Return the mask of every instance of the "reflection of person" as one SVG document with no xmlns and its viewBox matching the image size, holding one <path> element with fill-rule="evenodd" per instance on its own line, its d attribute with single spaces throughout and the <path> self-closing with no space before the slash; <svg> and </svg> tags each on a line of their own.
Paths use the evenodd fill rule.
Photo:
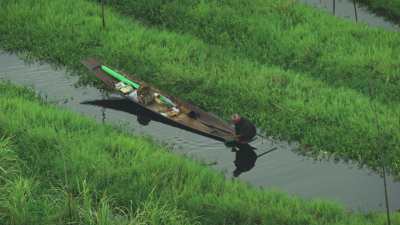
<svg viewBox="0 0 400 225">
<path fill-rule="evenodd" d="M 257 149 L 247 144 L 237 144 L 236 146 L 232 148 L 232 151 L 236 153 L 236 155 L 234 163 L 236 167 L 236 168 L 233 172 L 233 177 L 237 177 L 242 173 L 251 170 L 255 165 L 255 163 L 258 157 L 254 149 Z"/>
<path fill-rule="evenodd" d="M 232 117 L 232 121 L 235 127 L 236 141 L 237 143 L 242 144 L 250 142 L 254 137 L 256 134 L 256 127 L 247 119 L 237 114 L 234 114 Z"/>
<path fill-rule="evenodd" d="M 150 123 L 151 119 L 152 118 L 150 118 L 143 113 L 141 112 L 140 111 L 137 115 L 137 120 L 139 123 L 140 124 L 144 126 L 146 126 Z"/>
</svg>

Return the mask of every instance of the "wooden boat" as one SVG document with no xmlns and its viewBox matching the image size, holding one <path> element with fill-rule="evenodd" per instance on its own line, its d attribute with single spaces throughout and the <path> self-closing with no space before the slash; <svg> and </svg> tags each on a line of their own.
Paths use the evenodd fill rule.
<svg viewBox="0 0 400 225">
<path fill-rule="evenodd" d="M 81 61 L 89 70 L 93 72 L 96 77 L 103 81 L 107 88 L 118 93 L 122 96 L 131 100 L 129 103 L 134 104 L 144 109 L 146 112 L 162 118 L 167 124 L 187 130 L 220 141 L 226 142 L 234 140 L 235 130 L 231 125 L 211 113 L 205 111 L 189 103 L 167 94 L 154 87 L 149 85 L 142 81 L 120 70 L 116 70 L 105 65 L 95 59 L 92 58 Z M 146 89 L 147 95 L 142 95 L 143 89 Z M 148 96 L 150 99 L 145 101 Z"/>
</svg>

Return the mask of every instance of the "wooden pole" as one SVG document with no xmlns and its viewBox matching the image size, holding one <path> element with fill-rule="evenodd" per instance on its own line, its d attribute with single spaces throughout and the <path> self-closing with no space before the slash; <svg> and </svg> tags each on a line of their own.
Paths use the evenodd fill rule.
<svg viewBox="0 0 400 225">
<path fill-rule="evenodd" d="M 336 0 L 333 0 L 333 13 L 335 16 L 336 6 Z"/>
<path fill-rule="evenodd" d="M 278 149 L 279 148 L 275 147 L 261 154 L 257 155 L 257 159 L 258 158 L 269 153 Z"/>
<path fill-rule="evenodd" d="M 357 5 L 357 0 L 353 0 L 354 10 L 355 14 L 355 18 L 356 22 L 358 22 L 358 18 Z"/>
<path fill-rule="evenodd" d="M 384 183 L 385 199 L 386 208 L 387 220 L 387 224 L 390 225 L 391 225 L 391 220 L 390 215 L 389 204 L 387 188 L 386 173 L 386 169 L 384 163 L 383 165 L 383 179 Z"/>
<path fill-rule="evenodd" d="M 105 20 L 104 5 L 104 1 L 106 0 L 101 0 L 102 14 L 102 25 L 104 29 L 106 27 Z"/>
<path fill-rule="evenodd" d="M 387 146 L 383 146 L 384 148 L 381 155 L 381 161 L 383 174 L 384 192 L 385 196 L 385 200 L 387 219 L 387 224 L 390 225 L 391 225 L 390 211 L 389 206 L 389 202 L 387 189 L 386 172 L 385 164 L 386 160 L 385 161 L 386 158 Z M 377 112 L 376 105 L 372 103 L 372 91 L 371 84 L 369 84 L 369 93 L 371 101 L 370 102 L 371 107 L 374 113 L 376 125 L 378 133 L 378 135 L 383 135 L 383 133 L 379 123 Z M 377 143 L 383 144 L 383 140 L 378 140 L 377 138 Z"/>
<path fill-rule="evenodd" d="M 106 108 L 104 107 L 101 108 L 102 118 L 102 122 L 104 125 L 106 118 Z M 105 100 L 106 99 L 105 96 L 104 92 L 102 92 L 102 99 Z"/>
</svg>

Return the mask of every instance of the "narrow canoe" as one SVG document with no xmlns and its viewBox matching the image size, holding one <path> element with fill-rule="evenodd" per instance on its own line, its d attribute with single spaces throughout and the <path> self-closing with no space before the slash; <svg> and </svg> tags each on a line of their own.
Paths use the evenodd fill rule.
<svg viewBox="0 0 400 225">
<path fill-rule="evenodd" d="M 115 69 L 103 64 L 99 61 L 93 58 L 89 58 L 81 62 L 98 78 L 105 84 L 108 89 L 116 92 L 122 96 L 128 98 L 132 91 L 136 91 L 145 85 L 151 89 L 151 93 L 155 93 L 159 94 L 160 100 L 145 104 L 133 100 L 128 103 L 135 104 L 144 109 L 149 113 L 160 117 L 170 125 L 184 129 L 216 140 L 225 142 L 233 140 L 235 135 L 235 129 L 228 123 L 211 113 L 203 110 L 198 107 L 177 98 L 169 95 L 150 85 L 120 70 Z M 129 86 L 130 90 L 128 94 L 126 90 L 121 89 L 121 85 Z M 172 110 L 173 108 L 175 112 L 171 114 Z"/>
</svg>

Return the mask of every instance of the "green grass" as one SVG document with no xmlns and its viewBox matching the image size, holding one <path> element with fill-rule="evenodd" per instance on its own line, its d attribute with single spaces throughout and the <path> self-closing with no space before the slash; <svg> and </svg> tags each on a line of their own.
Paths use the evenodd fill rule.
<svg viewBox="0 0 400 225">
<path fill-rule="evenodd" d="M 368 96 L 368 85 L 377 89 L 377 96 L 383 103 L 400 103 L 400 54 L 400 33 L 388 32 L 381 29 L 374 29 L 364 25 L 356 25 L 351 22 L 335 18 L 325 12 L 317 11 L 309 6 L 298 4 L 293 0 L 274 0 L 270 1 L 260 0 L 251 1 L 243 0 L 206 0 L 202 1 L 182 0 L 165 1 L 155 0 L 109 0 L 109 4 L 121 12 L 145 23 L 170 30 L 195 36 L 207 43 L 234 49 L 238 55 L 263 64 L 274 65 L 299 72 L 320 80 L 332 86 L 350 88 Z"/>
<path fill-rule="evenodd" d="M 108 125 L 97 124 L 93 119 L 89 119 L 44 103 L 36 99 L 30 90 L 0 83 L 0 191 L 0 224 L 24 225 L 29 224 L 150 224 L 158 225 L 165 224 L 177 225 L 184 224 L 236 224 L 240 225 L 253 224 L 323 224 L 372 225 L 385 224 L 385 216 L 381 214 L 362 215 L 347 212 L 339 205 L 321 200 L 305 201 L 279 192 L 254 188 L 237 181 L 226 181 L 223 175 L 215 172 L 195 162 L 171 153 L 150 140 L 123 132 Z M 393 213 L 394 224 L 400 224 L 400 215 Z"/>
<path fill-rule="evenodd" d="M 398 0 L 359 0 L 357 1 L 365 5 L 373 11 L 378 14 L 387 18 L 388 19 L 392 20 L 395 24 L 400 24 L 400 1 Z"/>
<path fill-rule="evenodd" d="M 52 62 L 80 72 L 83 84 L 95 80 L 79 62 L 83 58 L 95 55 L 105 60 L 110 65 L 131 72 L 169 92 L 191 101 L 226 118 L 231 114 L 238 111 L 251 119 L 260 127 L 279 138 L 297 140 L 313 154 L 318 154 L 326 151 L 345 159 L 351 159 L 377 170 L 381 167 L 380 156 L 386 151 L 386 165 L 396 175 L 400 175 L 400 148 L 398 144 L 400 139 L 399 120 L 400 110 L 398 106 L 387 106 L 369 98 L 351 89 L 340 87 L 330 87 L 326 83 L 312 79 L 308 75 L 285 71 L 276 67 L 269 67 L 242 57 L 231 50 L 208 44 L 192 36 L 149 28 L 125 18 L 106 8 L 108 17 L 106 30 L 102 31 L 97 5 L 81 0 L 76 0 L 72 6 L 67 0 L 39 1 L 18 0 L 20 1 L 2 1 L 0 9 L 0 47 L 11 51 L 25 51 L 28 57 Z M 377 115 L 382 131 L 378 131 L 375 124 L 375 116 L 370 104 L 377 105 Z"/>
</svg>

